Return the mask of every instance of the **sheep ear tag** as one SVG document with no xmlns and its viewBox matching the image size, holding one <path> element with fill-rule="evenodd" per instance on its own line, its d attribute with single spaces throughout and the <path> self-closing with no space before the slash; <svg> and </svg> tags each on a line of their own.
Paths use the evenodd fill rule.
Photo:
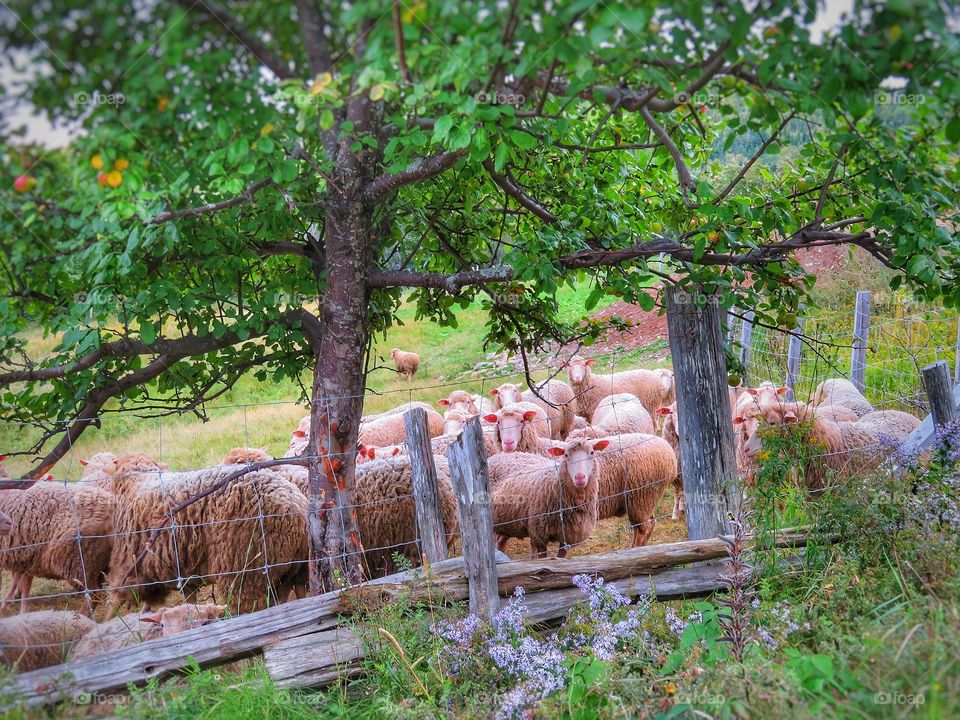
<svg viewBox="0 0 960 720">
<path fill-rule="evenodd" d="M 661 407 L 656 410 L 657 414 L 662 415 L 670 415 L 672 412 L 670 408 L 668 407 Z"/>
<path fill-rule="evenodd" d="M 306 432 L 298 429 L 298 430 L 293 431 L 292 435 L 296 437 L 298 437 L 302 438 L 306 436 Z"/>
<path fill-rule="evenodd" d="M 609 440 L 601 440 L 593 445 L 593 450 L 597 451 L 601 451 L 605 449 L 609 444 Z"/>
<path fill-rule="evenodd" d="M 738 417 L 733 418 L 732 423 L 735 425 L 741 424 L 745 422 L 744 418 L 741 416 L 736 416 Z"/>
<path fill-rule="evenodd" d="M 87 466 L 89 461 L 81 459 L 80 461 L 79 459 L 79 464 L 82 466 Z M 1 461 L 6 458 L 0 456 L 0 461 Z"/>
<path fill-rule="evenodd" d="M 585 365 L 590 366 L 591 366 L 595 365 L 595 361 L 596 362 L 594 358 L 591 358 L 585 361 Z"/>
<path fill-rule="evenodd" d="M 447 399 L 442 399 L 438 401 L 438 405 L 442 407 L 447 407 L 450 405 L 450 401 Z"/>
<path fill-rule="evenodd" d="M 561 457 L 565 454 L 565 449 L 560 447 L 548 447 L 548 452 L 552 455 L 556 457 Z"/>
<path fill-rule="evenodd" d="M 746 392 L 752 396 L 756 396 L 759 392 L 754 388 L 746 388 Z"/>
<path fill-rule="evenodd" d="M 789 389 L 788 387 L 779 387 L 776 391 L 778 395 L 782 395 L 786 394 Z"/>
<path fill-rule="evenodd" d="M 528 422 L 532 422 L 537 416 L 537 412 L 532 410 L 524 412 L 523 417 L 524 421 Z"/>
<path fill-rule="evenodd" d="M 495 414 L 488 414 L 484 416 L 484 420 L 491 423 L 496 423 L 498 420 L 498 416 Z"/>
<path fill-rule="evenodd" d="M 492 397 L 494 397 L 498 395 L 499 391 L 496 389 L 489 391 L 488 395 Z"/>
</svg>

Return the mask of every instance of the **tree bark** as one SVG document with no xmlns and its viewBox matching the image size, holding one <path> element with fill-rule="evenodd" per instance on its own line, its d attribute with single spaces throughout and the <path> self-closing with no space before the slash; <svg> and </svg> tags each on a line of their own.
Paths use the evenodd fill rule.
<svg viewBox="0 0 960 720">
<path fill-rule="evenodd" d="M 309 452 L 314 459 L 309 465 L 308 532 L 310 550 L 309 579 L 312 593 L 331 590 L 340 585 L 357 583 L 363 579 L 363 551 L 358 529 L 354 495 L 356 452 L 365 385 L 364 367 L 368 334 L 368 300 L 367 277 L 374 234 L 369 224 L 370 215 L 356 194 L 354 200 L 338 198 L 327 205 L 326 228 L 326 285 L 320 301 L 319 321 L 323 329 L 316 358 L 311 400 L 311 440 Z"/>
</svg>

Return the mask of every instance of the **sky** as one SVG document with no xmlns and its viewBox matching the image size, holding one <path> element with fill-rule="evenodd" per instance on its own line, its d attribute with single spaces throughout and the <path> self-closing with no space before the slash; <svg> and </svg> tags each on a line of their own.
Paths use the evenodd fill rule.
<svg viewBox="0 0 960 720">
<path fill-rule="evenodd" d="M 25 141 L 34 143 L 38 143 L 50 148 L 62 147 L 70 143 L 71 137 L 70 129 L 63 127 L 54 127 L 28 103 L 18 103 L 14 105 L 3 104 L 0 108 L 4 121 L 12 128 L 26 127 Z M 843 15 L 850 12 L 854 0 L 825 0 L 820 5 L 816 20 L 811 27 L 811 32 L 815 42 L 826 31 L 838 25 Z M 22 53 L 14 54 L 12 63 L 10 53 L 0 54 L 0 85 L 5 86 L 11 85 L 23 77 L 14 70 L 14 64 L 21 65 L 25 64 L 26 56 Z M 42 51 L 41 55 L 49 55 L 48 61 L 52 63 L 58 62 L 53 50 L 47 49 Z M 807 0 L 796 0 L 801 4 Z"/>
</svg>

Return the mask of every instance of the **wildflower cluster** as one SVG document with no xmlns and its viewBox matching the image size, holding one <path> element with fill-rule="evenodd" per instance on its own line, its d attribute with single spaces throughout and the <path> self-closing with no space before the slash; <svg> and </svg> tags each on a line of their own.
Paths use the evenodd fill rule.
<svg viewBox="0 0 960 720">
<path fill-rule="evenodd" d="M 530 632 L 525 625 L 526 611 L 523 588 L 519 588 L 490 625 L 473 615 L 456 622 L 442 622 L 433 627 L 436 634 L 448 643 L 442 650 L 446 673 L 452 678 L 488 678 L 493 686 L 506 691 L 496 715 L 500 718 L 521 718 L 542 700 L 567 685 L 572 661 L 578 656 L 589 653 L 602 660 L 613 659 L 615 652 L 624 642 L 643 636 L 639 632 L 650 604 L 630 606 L 630 600 L 612 585 L 606 585 L 603 579 L 582 575 L 573 580 L 585 595 L 585 601 L 574 607 L 565 623 L 552 637 L 542 638 Z"/>
</svg>

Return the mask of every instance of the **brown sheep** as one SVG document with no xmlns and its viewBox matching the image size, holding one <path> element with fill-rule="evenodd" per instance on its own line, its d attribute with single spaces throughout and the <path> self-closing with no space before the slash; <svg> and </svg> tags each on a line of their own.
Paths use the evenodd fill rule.
<svg viewBox="0 0 960 720">
<path fill-rule="evenodd" d="M 659 407 L 672 403 L 675 395 L 674 377 L 672 371 L 665 369 L 647 370 L 643 369 L 631 370 L 605 375 L 594 374 L 592 370 L 595 360 L 574 356 L 564 365 L 567 369 L 571 388 L 575 396 L 576 413 L 590 422 L 597 406 L 604 397 L 618 393 L 630 393 L 637 397 L 652 416 Z"/>
<path fill-rule="evenodd" d="M 659 435 L 670 445 L 676 455 L 678 471 L 676 477 L 672 482 L 674 493 L 674 504 L 671 519 L 678 520 L 682 518 L 685 512 L 685 498 L 682 479 L 682 463 L 680 454 L 677 418 L 677 404 L 673 402 L 670 406 L 658 408 L 658 414 L 662 419 Z"/>
<path fill-rule="evenodd" d="M 500 480 L 492 488 L 493 522 L 498 539 L 498 548 L 502 551 L 509 537 L 530 537 L 532 558 L 546 557 L 549 542 L 559 542 L 558 557 L 566 557 L 569 547 L 588 540 L 597 525 L 598 471 L 594 455 L 608 446 L 608 441 L 574 440 L 565 444 L 553 446 L 550 453 L 563 460 L 555 465 L 542 467 L 534 472 L 513 475 Z"/>
<path fill-rule="evenodd" d="M 398 348 L 393 348 L 390 353 L 395 365 L 397 372 L 404 375 L 410 382 L 420 366 L 420 357 L 416 353 L 403 351 Z"/>
<path fill-rule="evenodd" d="M 573 391 L 567 383 L 557 379 L 551 379 L 536 386 L 537 395 L 532 388 L 522 392 L 521 400 L 539 406 L 546 415 L 550 438 L 557 440 L 565 440 L 573 428 L 573 420 L 575 413 L 575 401 Z"/>
<path fill-rule="evenodd" d="M 0 619 L 0 659 L 6 666 L 14 666 L 19 673 L 35 670 L 62 663 L 79 639 L 95 627 L 94 621 L 74 611 L 43 610 L 36 612 L 25 613 Z"/>
</svg>

